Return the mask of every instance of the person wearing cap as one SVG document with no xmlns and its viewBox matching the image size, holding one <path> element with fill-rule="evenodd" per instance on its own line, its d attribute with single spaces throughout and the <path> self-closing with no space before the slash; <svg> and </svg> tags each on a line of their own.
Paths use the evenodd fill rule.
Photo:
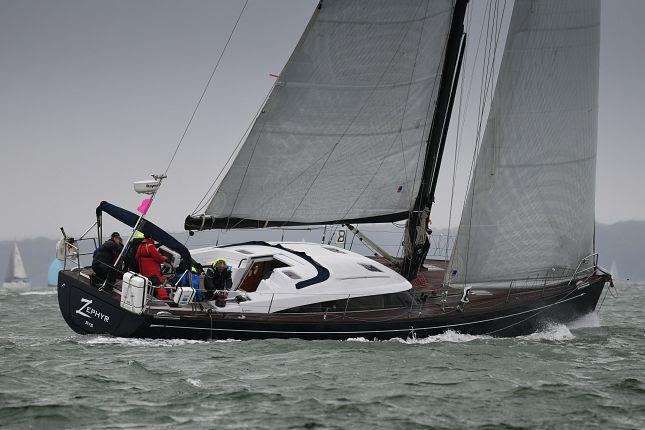
<svg viewBox="0 0 645 430">
<path fill-rule="evenodd" d="M 224 259 L 218 259 L 212 263 L 211 268 L 208 268 L 205 273 L 204 285 L 206 290 L 206 296 L 207 300 L 213 300 L 216 295 L 215 291 L 230 290 L 232 286 L 231 270 Z"/>
<path fill-rule="evenodd" d="M 118 269 L 113 266 L 120 254 L 123 247 L 123 242 L 119 232 L 113 232 L 109 240 L 104 243 L 95 250 L 93 255 L 92 268 L 96 280 L 98 284 L 105 284 L 103 289 L 108 291 L 112 289 L 119 273 Z"/>
<path fill-rule="evenodd" d="M 166 262 L 166 257 L 160 254 L 151 238 L 144 238 L 138 247 L 135 256 L 141 274 L 149 279 L 153 286 L 161 286 L 163 282 L 160 265 Z M 166 288 L 156 288 L 155 293 L 156 297 L 162 300 L 169 300 L 170 297 Z"/>
<path fill-rule="evenodd" d="M 136 259 L 136 253 L 140 244 L 144 240 L 145 236 L 142 232 L 137 231 L 134 235 L 124 254 L 124 260 L 126 267 L 127 271 L 139 272 L 140 268 L 138 263 Z"/>
</svg>

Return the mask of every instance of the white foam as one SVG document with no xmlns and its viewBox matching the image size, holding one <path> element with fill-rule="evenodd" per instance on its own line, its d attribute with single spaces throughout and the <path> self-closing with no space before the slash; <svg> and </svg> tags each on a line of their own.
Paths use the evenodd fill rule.
<svg viewBox="0 0 645 430">
<path fill-rule="evenodd" d="M 492 339 L 492 336 L 480 335 L 472 335 L 459 333 L 451 330 L 437 335 L 420 338 L 413 337 L 405 339 L 401 338 L 394 338 L 387 341 L 392 342 L 397 342 L 412 345 L 421 345 L 441 342 L 458 343 L 462 343 L 480 340 L 485 340 Z M 346 341 L 355 342 L 373 342 L 363 337 L 359 337 L 355 338 L 350 338 Z M 378 342 L 378 339 L 373 341 Z"/>
<path fill-rule="evenodd" d="M 451 330 L 445 332 L 437 335 L 420 338 L 416 338 L 416 337 L 404 339 L 397 338 L 391 340 L 407 344 L 428 344 L 441 342 L 458 343 L 464 343 L 479 340 L 485 340 L 492 339 L 492 336 L 482 335 L 476 335 L 464 334 Z"/>
<path fill-rule="evenodd" d="M 187 378 L 186 381 L 188 383 L 191 385 L 196 387 L 201 388 L 203 387 L 203 384 L 201 380 L 192 378 Z"/>
<path fill-rule="evenodd" d="M 519 336 L 518 339 L 522 339 L 536 341 L 545 341 L 543 340 L 552 341 L 561 341 L 574 339 L 575 337 L 571 332 L 567 326 L 563 324 L 554 324 L 548 326 L 543 330 L 527 335 L 523 336 Z"/>
<path fill-rule="evenodd" d="M 240 342 L 242 341 L 234 339 L 204 341 L 200 340 L 178 339 L 149 339 L 127 338 L 104 336 L 99 336 L 86 339 L 77 340 L 80 343 L 90 345 L 114 345 L 152 347 L 171 347 L 195 344 L 221 343 Z"/>
<path fill-rule="evenodd" d="M 113 344 L 127 346 L 161 347 L 172 347 L 190 344 L 196 344 L 207 343 L 204 341 L 181 339 L 147 339 L 125 338 L 101 336 L 80 340 L 79 343 L 90 345 L 108 345 Z"/>
<path fill-rule="evenodd" d="M 40 295 L 53 295 L 57 294 L 57 291 L 55 290 L 53 291 L 32 291 L 22 292 L 18 294 L 21 296 Z"/>
<path fill-rule="evenodd" d="M 371 342 L 371 341 L 363 337 L 357 337 L 355 338 L 349 338 L 345 341 L 352 342 Z"/>
<path fill-rule="evenodd" d="M 567 324 L 568 329 L 591 328 L 600 327 L 600 320 L 599 316 L 597 312 L 593 312 L 579 318 L 576 320 Z"/>
</svg>

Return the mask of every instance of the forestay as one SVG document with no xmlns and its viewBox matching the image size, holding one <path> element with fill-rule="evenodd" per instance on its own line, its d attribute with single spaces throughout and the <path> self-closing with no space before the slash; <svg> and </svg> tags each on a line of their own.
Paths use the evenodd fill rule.
<svg viewBox="0 0 645 430">
<path fill-rule="evenodd" d="M 205 228 L 327 223 L 346 220 L 389 221 L 406 218 L 419 186 L 425 148 L 440 82 L 446 42 L 454 5 L 452 0 L 402 0 L 398 1 L 324 0 L 315 12 L 241 149 L 206 210 L 209 217 Z"/>
<path fill-rule="evenodd" d="M 451 261 L 452 283 L 470 283 L 539 277 L 552 273 L 572 273 L 582 259 L 594 251 L 594 198 L 596 155 L 600 4 L 598 0 L 516 0 L 490 113 L 468 193 Z"/>
</svg>

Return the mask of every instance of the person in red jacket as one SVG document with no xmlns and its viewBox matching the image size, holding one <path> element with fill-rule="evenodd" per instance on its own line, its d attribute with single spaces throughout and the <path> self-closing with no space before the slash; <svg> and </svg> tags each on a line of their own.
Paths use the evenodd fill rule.
<svg viewBox="0 0 645 430">
<path fill-rule="evenodd" d="M 160 264 L 166 262 L 166 257 L 160 254 L 155 245 L 153 240 L 149 238 L 144 238 L 138 248 L 135 256 L 141 274 L 149 279 L 154 286 L 158 286 L 162 285 L 163 281 L 160 268 Z M 166 300 L 170 299 L 168 292 L 165 288 L 156 288 L 155 293 L 156 297 L 162 300 Z"/>
</svg>

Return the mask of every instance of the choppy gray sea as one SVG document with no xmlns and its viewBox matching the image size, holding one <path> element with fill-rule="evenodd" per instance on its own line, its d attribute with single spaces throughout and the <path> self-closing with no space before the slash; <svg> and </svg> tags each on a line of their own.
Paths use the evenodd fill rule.
<svg viewBox="0 0 645 430">
<path fill-rule="evenodd" d="M 0 294 L 0 428 L 246 428 L 257 429 L 310 428 L 356 429 L 395 428 L 399 429 L 434 428 L 575 428 L 632 429 L 645 428 L 645 299 L 645 284 L 618 285 L 618 298 L 607 296 L 598 315 L 590 315 L 570 326 L 557 325 L 527 337 L 505 339 L 449 333 L 424 339 L 377 342 L 358 339 L 347 341 L 307 341 L 293 340 L 209 342 L 141 340 L 75 335 L 60 318 L 54 289 Z"/>
</svg>

